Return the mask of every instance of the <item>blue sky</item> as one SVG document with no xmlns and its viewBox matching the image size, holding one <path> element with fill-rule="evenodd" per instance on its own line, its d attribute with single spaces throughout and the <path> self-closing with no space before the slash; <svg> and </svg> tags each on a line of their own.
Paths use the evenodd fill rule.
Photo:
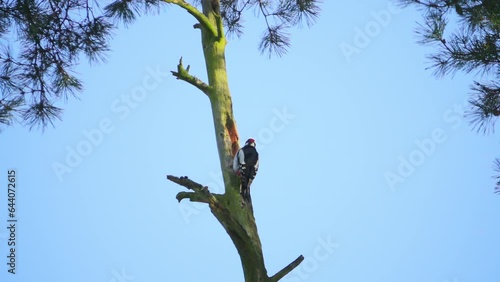
<svg viewBox="0 0 500 282">
<path fill-rule="evenodd" d="M 281 281 L 396 282 L 447 282 L 499 281 L 500 197 L 493 194 L 492 164 L 499 138 L 475 134 L 462 116 L 472 74 L 435 79 L 425 56 L 433 49 L 417 45 L 413 31 L 421 15 L 411 9 L 399 10 L 387 1 L 324 1 L 321 16 L 314 27 L 292 30 L 292 48 L 284 58 L 270 60 L 256 50 L 263 28 L 262 19 L 247 18 L 244 37 L 231 40 L 227 47 L 227 61 L 235 114 L 241 139 L 255 137 L 262 161 L 251 193 L 268 272 L 272 275 L 301 254 L 307 257 L 301 266 Z M 175 201 L 175 195 L 184 188 L 166 181 L 165 174 L 185 175 L 221 193 L 219 165 L 208 98 L 189 85 L 169 76 L 182 55 L 192 74 L 205 78 L 199 34 L 188 14 L 172 6 L 159 16 L 142 17 L 127 29 L 117 29 L 107 63 L 77 67 L 86 87 L 80 98 L 66 101 L 63 121 L 42 133 L 19 126 L 8 128 L 0 135 L 2 186 L 7 187 L 7 169 L 17 170 L 17 275 L 7 273 L 7 229 L 0 229 L 1 281 L 94 281 L 98 282 L 193 281 L 244 281 L 237 252 L 226 233 L 204 205 Z M 0 195 L 0 221 L 7 227 L 7 188 Z"/>
</svg>

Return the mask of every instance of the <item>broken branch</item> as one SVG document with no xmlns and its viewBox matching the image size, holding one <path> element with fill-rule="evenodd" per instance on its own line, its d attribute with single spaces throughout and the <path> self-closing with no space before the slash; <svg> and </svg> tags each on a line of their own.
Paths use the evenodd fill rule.
<svg viewBox="0 0 500 282">
<path fill-rule="evenodd" d="M 205 93 L 208 97 L 209 93 L 210 86 L 205 83 L 198 78 L 189 74 L 189 70 L 190 66 L 188 65 L 189 66 L 185 69 L 182 63 L 182 56 L 179 61 L 179 63 L 177 67 L 177 72 L 173 71 L 171 71 L 172 75 L 176 77 L 176 78 L 187 82 L 201 90 L 204 94 Z"/>
<path fill-rule="evenodd" d="M 207 186 L 204 186 L 192 180 L 185 176 L 181 177 L 171 176 L 173 175 L 167 175 L 167 179 L 190 190 L 195 192 L 179 192 L 176 197 L 179 202 L 184 199 L 188 199 L 193 202 L 200 202 L 207 203 L 214 202 L 215 198 L 213 194 L 209 191 Z"/>
<path fill-rule="evenodd" d="M 190 179 L 186 176 L 177 177 L 171 175 L 167 175 L 167 179 L 177 184 L 187 188 L 196 192 L 200 192 L 209 193 L 208 188 Z"/>
</svg>

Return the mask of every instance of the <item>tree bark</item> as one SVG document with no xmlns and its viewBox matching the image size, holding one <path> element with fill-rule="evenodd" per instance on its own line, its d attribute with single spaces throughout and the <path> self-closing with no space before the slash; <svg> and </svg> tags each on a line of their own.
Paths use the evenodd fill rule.
<svg viewBox="0 0 500 282">
<path fill-rule="evenodd" d="M 201 29 L 201 41 L 203 49 L 208 80 L 207 84 L 188 73 L 189 66 L 186 70 L 180 61 L 176 72 L 171 72 L 174 76 L 195 86 L 207 95 L 210 101 L 215 131 L 215 135 L 221 168 L 225 186 L 225 194 L 211 194 L 209 188 L 195 182 L 186 177 L 167 176 L 168 179 L 193 191 L 194 192 L 181 192 L 176 196 L 179 202 L 184 199 L 189 199 L 190 201 L 208 203 L 211 211 L 225 229 L 236 247 L 240 257 L 246 282 L 276 282 L 298 266 L 303 259 L 301 256 L 270 278 L 265 267 L 261 243 L 256 224 L 251 203 L 246 203 L 239 194 L 240 181 L 232 169 L 232 160 L 239 148 L 239 138 L 233 112 L 226 68 L 225 54 L 226 40 L 219 10 L 220 4 L 219 0 L 202 0 L 202 15 L 193 7 L 182 0 L 165 0 L 166 2 L 175 4 L 185 9 L 199 21 L 194 27 Z"/>
</svg>

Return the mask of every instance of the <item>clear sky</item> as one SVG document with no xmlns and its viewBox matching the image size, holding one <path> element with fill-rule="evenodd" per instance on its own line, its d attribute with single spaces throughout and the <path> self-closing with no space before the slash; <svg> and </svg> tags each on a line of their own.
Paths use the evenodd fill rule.
<svg viewBox="0 0 500 282">
<path fill-rule="evenodd" d="M 499 214 L 500 196 L 493 194 L 492 161 L 497 155 L 498 136 L 475 135 L 462 114 L 472 77 L 461 74 L 436 80 L 425 56 L 433 49 L 417 45 L 413 30 L 421 16 L 412 9 L 399 10 L 385 0 L 367 1 L 324 1 L 317 25 L 292 31 L 292 47 L 285 57 L 270 60 L 256 50 L 263 26 L 262 19 L 247 18 L 244 37 L 231 40 L 227 47 L 227 61 L 235 114 L 241 139 L 255 137 L 261 158 L 259 173 L 253 185 L 252 198 L 267 268 L 272 275 L 301 254 L 307 259 L 283 281 L 360 282 L 500 282 Z M 80 99 L 67 100 L 63 120 L 43 133 L 20 126 L 8 128 L 0 135 L 0 186 L 0 249 L 0 281 L 46 281 L 59 282 L 244 281 L 238 254 L 227 234 L 205 206 L 176 201 L 175 194 L 184 189 L 164 179 L 166 174 L 185 175 L 221 193 L 218 159 L 208 99 L 195 88 L 169 75 L 182 55 L 192 74 L 205 78 L 199 33 L 191 28 L 195 21 L 186 13 L 173 6 L 160 15 L 140 18 L 129 29 L 117 29 L 107 63 L 90 66 L 84 62 L 77 70 L 86 84 Z M 8 274 L 7 170 L 16 169 L 16 275 Z"/>
</svg>

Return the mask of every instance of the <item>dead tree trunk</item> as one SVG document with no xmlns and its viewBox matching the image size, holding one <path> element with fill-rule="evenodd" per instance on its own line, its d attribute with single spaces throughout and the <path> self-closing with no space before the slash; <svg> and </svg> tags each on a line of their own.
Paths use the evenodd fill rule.
<svg viewBox="0 0 500 282">
<path fill-rule="evenodd" d="M 211 211 L 228 233 L 238 251 L 243 267 L 245 282 L 274 282 L 279 280 L 291 271 L 302 262 L 304 256 L 301 256 L 273 276 L 269 277 L 265 266 L 262 248 L 251 204 L 242 205 L 243 200 L 239 193 L 239 180 L 232 170 L 232 160 L 239 148 L 239 138 L 232 108 L 231 96 L 228 83 L 225 58 L 225 52 L 226 40 L 222 20 L 219 14 L 219 0 L 202 0 L 202 12 L 183 0 L 164 0 L 165 2 L 174 4 L 184 9 L 198 21 L 193 27 L 201 30 L 201 39 L 205 60 L 208 83 L 202 81 L 189 73 L 189 66 L 185 68 L 181 59 L 177 67 L 177 71 L 171 71 L 174 76 L 191 84 L 208 96 L 211 106 L 218 152 L 225 188 L 225 194 L 212 194 L 208 188 L 185 177 L 166 176 L 170 180 L 192 191 L 178 193 L 176 198 L 179 202 L 184 199 L 208 204 Z"/>
</svg>

